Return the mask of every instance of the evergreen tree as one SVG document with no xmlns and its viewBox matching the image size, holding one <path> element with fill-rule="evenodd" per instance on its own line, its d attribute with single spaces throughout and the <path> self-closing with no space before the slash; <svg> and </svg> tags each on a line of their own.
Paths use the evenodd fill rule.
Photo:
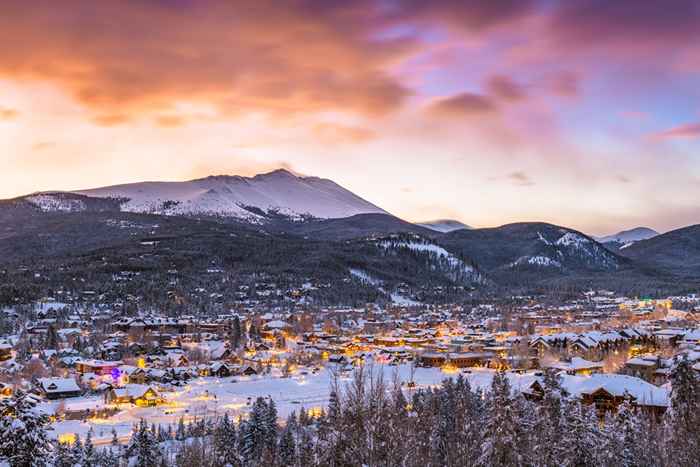
<svg viewBox="0 0 700 467">
<path fill-rule="evenodd" d="M 269 398 L 264 415 L 265 446 L 272 453 L 276 452 L 276 447 L 278 431 L 277 418 L 277 411 L 276 406 L 273 400 Z"/>
<path fill-rule="evenodd" d="M 667 423 L 669 427 L 668 452 L 671 464 L 677 466 L 685 466 L 696 465 L 700 456 L 700 410 L 700 381 L 687 357 L 677 360 L 671 374 L 672 391 L 670 409 Z"/>
<path fill-rule="evenodd" d="M 286 467 L 290 467 L 294 466 L 296 457 L 296 444 L 294 436 L 294 431 L 296 428 L 296 424 L 290 416 L 284 429 L 281 434 L 278 449 L 278 465 Z"/>
<path fill-rule="evenodd" d="M 268 406 L 263 397 L 258 397 L 254 403 L 248 419 L 244 423 L 242 427 L 241 441 L 240 445 L 243 458 L 246 462 L 251 462 L 261 459 L 266 440 L 266 423 L 268 412 Z"/>
<path fill-rule="evenodd" d="M 489 394 L 487 398 L 486 417 L 484 429 L 484 438 L 481 455 L 479 459 L 479 465 L 498 467 L 505 467 L 523 464 L 520 442 L 520 430 L 518 416 L 511 392 L 511 387 L 505 373 L 497 372 L 494 376 Z"/>
<path fill-rule="evenodd" d="M 178 424 L 175 437 L 177 441 L 183 441 L 187 438 L 187 434 L 186 429 L 184 422 L 184 418 L 181 417 L 178 422 Z"/>
<path fill-rule="evenodd" d="M 563 447 L 562 438 L 565 434 L 564 423 L 564 410 L 566 393 L 562 388 L 556 375 L 551 369 L 544 372 L 543 385 L 543 399 L 536 409 L 536 413 L 533 422 L 533 449 L 539 460 L 538 464 L 542 466 L 560 466 L 563 453 Z"/>
<path fill-rule="evenodd" d="M 130 441 L 130 443 L 126 451 L 127 456 L 131 458 L 135 458 L 134 466 L 139 467 L 152 467 L 158 465 L 161 460 L 162 454 L 153 434 L 145 421 L 142 418 Z"/>
<path fill-rule="evenodd" d="M 585 405 L 576 400 L 571 400 L 566 403 L 565 412 L 564 431 L 561 441 L 561 465 L 567 467 L 592 467 L 600 465 L 598 454 L 603 441 L 603 436 L 599 428 L 597 417 L 593 408 Z"/>
<path fill-rule="evenodd" d="M 84 455 L 83 445 L 81 440 L 79 436 L 77 436 L 71 448 L 71 457 L 75 465 L 80 465 L 82 467 Z"/>
<path fill-rule="evenodd" d="M 90 429 L 87 434 L 85 442 L 83 448 L 83 456 L 82 467 L 93 467 L 97 465 L 97 455 L 95 451 L 94 446 L 92 442 L 92 429 Z"/>
<path fill-rule="evenodd" d="M 66 443 L 58 443 L 58 444 L 54 452 L 54 467 L 75 467 L 75 460 L 73 457 L 72 449 L 70 445 Z"/>
<path fill-rule="evenodd" d="M 231 422 L 227 414 L 222 418 L 214 431 L 213 441 L 214 445 L 214 451 L 218 459 L 222 462 L 226 462 L 233 463 L 233 460 L 237 458 L 236 447 L 237 439 L 235 426 Z"/>
<path fill-rule="evenodd" d="M 31 467 L 45 465 L 48 457 L 53 449 L 47 435 L 49 420 L 46 415 L 38 413 L 34 410 L 36 405 L 35 401 L 22 391 L 18 390 L 10 397 L 0 398 L 0 458 L 5 458 L 12 466 Z"/>
<path fill-rule="evenodd" d="M 242 333 L 241 328 L 240 318 L 236 315 L 233 320 L 231 337 L 230 342 L 230 347 L 232 352 L 238 350 L 240 346 L 241 342 L 241 337 Z"/>
</svg>

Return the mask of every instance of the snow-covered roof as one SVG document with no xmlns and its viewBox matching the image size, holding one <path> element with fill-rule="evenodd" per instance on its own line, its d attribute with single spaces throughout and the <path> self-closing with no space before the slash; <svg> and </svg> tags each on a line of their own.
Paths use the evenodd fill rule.
<svg viewBox="0 0 700 467">
<path fill-rule="evenodd" d="M 51 377 L 47 378 L 40 378 L 38 381 L 43 391 L 47 393 L 79 392 L 81 390 L 74 379 L 70 378 L 64 378 Z"/>
<path fill-rule="evenodd" d="M 664 389 L 653 385 L 639 378 L 625 375 L 613 374 L 596 374 L 589 376 L 578 376 L 562 375 L 562 386 L 571 394 L 575 396 L 590 395 L 602 389 L 613 396 L 618 397 L 623 397 L 627 395 L 633 397 L 636 403 L 640 405 L 663 406 L 668 406 L 669 400 L 668 392 Z"/>
</svg>

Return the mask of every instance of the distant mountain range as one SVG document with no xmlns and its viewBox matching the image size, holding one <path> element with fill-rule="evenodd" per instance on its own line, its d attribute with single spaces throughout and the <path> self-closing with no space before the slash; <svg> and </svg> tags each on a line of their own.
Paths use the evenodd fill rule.
<svg viewBox="0 0 700 467">
<path fill-rule="evenodd" d="M 651 228 L 643 227 L 638 227 L 628 230 L 624 230 L 611 235 L 595 238 L 601 243 L 614 242 L 624 244 L 652 238 L 660 234 Z"/>
<path fill-rule="evenodd" d="M 597 239 L 566 227 L 532 221 L 476 230 L 455 220 L 440 220 L 415 224 L 399 219 L 330 180 L 298 176 L 282 169 L 253 177 L 215 176 L 184 182 L 146 182 L 70 192 L 42 192 L 0 202 L 0 268 L 45 268 L 47 275 L 69 270 L 72 278 L 79 271 L 91 271 L 89 277 L 105 285 L 114 274 L 135 271 L 157 275 L 177 267 L 195 281 L 200 271 L 215 263 L 237 275 L 268 274 L 283 282 L 299 276 L 333 283 L 342 291 L 356 280 L 381 295 L 394 297 L 400 288 L 446 291 L 446 287 L 506 288 L 518 292 L 604 287 L 640 293 L 652 290 L 684 290 L 694 287 L 700 278 L 700 225 L 659 235 L 649 228 L 638 228 Z M 161 245 L 154 254 L 142 255 L 143 243 Z M 357 300 L 371 299 L 350 293 Z M 29 288 L 37 285 L 24 278 Z M 102 268 L 110 274 L 102 278 Z"/>
</svg>

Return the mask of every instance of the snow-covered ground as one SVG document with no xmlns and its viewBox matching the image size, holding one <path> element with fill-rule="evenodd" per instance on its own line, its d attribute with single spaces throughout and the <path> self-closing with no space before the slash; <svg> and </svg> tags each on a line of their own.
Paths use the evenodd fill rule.
<svg viewBox="0 0 700 467">
<path fill-rule="evenodd" d="M 297 411 L 301 408 L 310 409 L 323 408 L 327 406 L 333 378 L 329 368 L 324 368 L 315 375 L 310 372 L 306 375 L 297 374 L 289 378 L 277 376 L 249 376 L 222 378 L 211 377 L 194 379 L 188 384 L 171 392 L 162 392 L 169 403 L 156 407 L 146 408 L 125 404 L 119 406 L 122 410 L 110 418 L 85 421 L 67 420 L 54 423 L 53 438 L 65 433 L 74 433 L 83 438 L 92 427 L 95 444 L 108 444 L 112 438 L 112 429 L 115 429 L 121 441 L 128 439 L 133 425 L 143 418 L 150 424 L 172 425 L 174 430 L 181 416 L 188 422 L 196 418 L 220 417 L 226 412 L 234 419 L 247 414 L 251 404 L 258 397 L 271 397 L 276 403 L 280 419 L 284 419 L 293 411 Z M 438 384 L 449 376 L 437 368 L 415 368 L 414 379 L 417 388 Z M 87 396 L 78 398 L 65 399 L 63 403 L 68 410 L 101 408 L 105 406 L 102 396 Z M 371 366 L 376 373 L 382 372 L 386 382 L 391 385 L 396 372 L 401 381 L 408 381 L 410 377 L 410 366 L 406 364 L 397 366 Z M 41 410 L 52 414 L 62 401 L 47 401 L 39 405 Z M 347 375 L 339 378 L 341 387 L 352 378 Z"/>
</svg>

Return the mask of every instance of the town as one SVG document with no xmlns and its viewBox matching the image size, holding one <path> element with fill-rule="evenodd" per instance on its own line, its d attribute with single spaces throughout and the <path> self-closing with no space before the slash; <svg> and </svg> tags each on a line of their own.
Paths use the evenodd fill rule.
<svg viewBox="0 0 700 467">
<path fill-rule="evenodd" d="M 60 443 L 73 444 L 89 436 L 94 446 L 129 444 L 140 419 L 171 433 L 180 425 L 210 424 L 224 416 L 236 421 L 249 417 L 258 398 L 273 400 L 280 422 L 294 412 L 304 411 L 311 417 L 325 412 L 333 389 L 351 381 L 358 368 L 369 368 L 387 380 L 397 379 L 408 399 L 419 390 L 438 386 L 445 379 L 461 376 L 474 388 L 488 390 L 496 374 L 504 374 L 513 388 L 531 401 L 543 400 L 545 373 L 555 374 L 561 385 L 572 397 L 593 408 L 601 419 L 627 404 L 661 418 L 670 404 L 670 375 L 681 357 L 687 360 L 700 379 L 700 296 L 691 295 L 654 299 L 634 299 L 602 290 L 582 293 L 578 298 L 556 304 L 546 297 L 517 297 L 474 305 L 393 306 L 382 308 L 370 303 L 365 308 L 278 309 L 257 304 L 224 314 L 171 317 L 153 312 L 125 312 L 98 302 L 64 303 L 51 298 L 3 310 L 0 352 L 0 391 L 3 398 L 11 398 L 15 392 L 24 392 L 36 402 L 37 410 L 50 419 L 50 436 Z"/>
</svg>

